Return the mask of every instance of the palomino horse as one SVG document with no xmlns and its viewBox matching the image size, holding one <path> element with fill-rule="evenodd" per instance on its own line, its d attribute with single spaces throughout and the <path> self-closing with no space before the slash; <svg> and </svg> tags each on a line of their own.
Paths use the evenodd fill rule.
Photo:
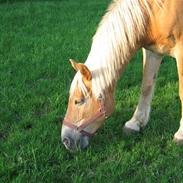
<svg viewBox="0 0 183 183">
<path fill-rule="evenodd" d="M 151 102 L 156 78 L 163 55 L 168 55 L 176 58 L 179 78 L 179 93 L 182 105 L 182 117 L 183 115 L 183 0 L 115 0 L 110 6 L 107 12 L 104 16 L 93 39 L 92 47 L 85 64 L 77 63 L 71 59 L 70 61 L 73 67 L 77 72 L 71 84 L 70 94 L 67 111 L 63 123 L 61 135 L 62 141 L 67 149 L 74 151 L 78 149 L 78 147 L 82 149 L 88 146 L 90 138 L 103 123 L 105 118 L 109 117 L 112 113 L 114 109 L 114 89 L 117 81 L 131 57 L 138 49 L 143 48 L 143 79 L 140 99 L 136 109 L 131 120 L 125 123 L 124 130 L 128 132 L 138 132 L 146 126 L 149 118 Z M 174 140 L 179 143 L 183 143 L 183 117 L 180 123 L 180 127 L 174 136 Z"/>
</svg>

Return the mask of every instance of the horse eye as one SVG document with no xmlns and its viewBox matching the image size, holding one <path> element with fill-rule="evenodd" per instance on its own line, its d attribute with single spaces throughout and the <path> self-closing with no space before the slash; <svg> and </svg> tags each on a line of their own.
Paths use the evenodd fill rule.
<svg viewBox="0 0 183 183">
<path fill-rule="evenodd" d="M 75 105 L 80 105 L 84 104 L 85 100 L 86 99 L 82 99 L 80 100 L 75 100 Z"/>
</svg>

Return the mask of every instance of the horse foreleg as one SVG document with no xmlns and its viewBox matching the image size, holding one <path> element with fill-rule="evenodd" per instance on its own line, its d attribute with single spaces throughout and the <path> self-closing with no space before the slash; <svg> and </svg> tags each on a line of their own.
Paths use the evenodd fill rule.
<svg viewBox="0 0 183 183">
<path fill-rule="evenodd" d="M 175 55 L 177 63 L 178 72 L 179 80 L 179 94 L 181 102 L 182 108 L 182 117 L 180 122 L 180 126 L 178 130 L 175 134 L 174 137 L 174 141 L 179 142 L 177 143 L 183 144 L 183 44 L 181 44 L 176 48 Z"/>
<path fill-rule="evenodd" d="M 162 58 L 161 56 L 154 53 L 145 49 L 143 49 L 143 79 L 142 83 L 141 94 L 138 105 L 134 113 L 132 119 L 126 122 L 124 127 L 124 131 L 128 133 L 131 132 L 139 132 L 142 127 L 143 129 L 146 125 L 148 121 L 149 117 L 151 103 L 153 94 L 156 77 L 161 63 Z"/>
</svg>

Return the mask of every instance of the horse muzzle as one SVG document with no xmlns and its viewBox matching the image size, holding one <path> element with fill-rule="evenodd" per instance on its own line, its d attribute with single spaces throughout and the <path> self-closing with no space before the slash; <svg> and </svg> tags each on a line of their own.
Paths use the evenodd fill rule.
<svg viewBox="0 0 183 183">
<path fill-rule="evenodd" d="M 63 125 L 62 124 L 61 138 L 62 142 L 66 148 L 67 149 L 72 152 L 79 151 L 77 150 L 82 150 L 87 148 L 89 144 L 89 137 L 84 135 L 80 133 L 76 130 L 67 126 Z"/>
</svg>

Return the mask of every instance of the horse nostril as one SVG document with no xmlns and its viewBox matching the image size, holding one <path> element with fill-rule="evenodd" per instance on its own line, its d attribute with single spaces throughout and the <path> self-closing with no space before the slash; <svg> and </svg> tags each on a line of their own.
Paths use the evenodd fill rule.
<svg viewBox="0 0 183 183">
<path fill-rule="evenodd" d="M 68 147 L 70 147 L 71 143 L 69 138 L 67 137 L 66 136 L 63 140 L 63 144 Z"/>
</svg>

